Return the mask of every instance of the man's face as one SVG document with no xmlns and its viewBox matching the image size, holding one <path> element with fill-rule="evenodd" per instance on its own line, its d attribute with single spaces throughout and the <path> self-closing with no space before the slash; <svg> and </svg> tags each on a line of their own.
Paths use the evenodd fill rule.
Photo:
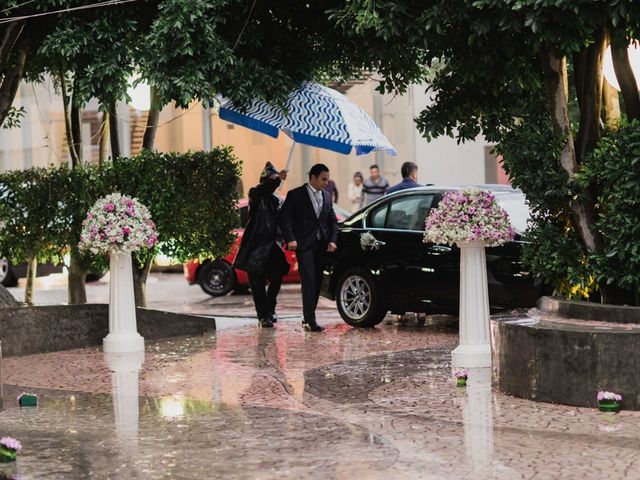
<svg viewBox="0 0 640 480">
<path fill-rule="evenodd" d="M 371 170 L 370 168 L 370 173 L 371 177 L 374 181 L 379 179 L 380 176 L 378 168 L 372 168 Z"/>
<path fill-rule="evenodd" d="M 327 186 L 330 179 L 330 175 L 328 171 L 324 171 L 317 176 L 311 176 L 309 182 L 311 186 L 317 190 L 325 190 Z"/>
<path fill-rule="evenodd" d="M 417 182 L 418 176 L 418 169 L 415 169 L 411 174 L 410 176 L 413 180 Z"/>
</svg>

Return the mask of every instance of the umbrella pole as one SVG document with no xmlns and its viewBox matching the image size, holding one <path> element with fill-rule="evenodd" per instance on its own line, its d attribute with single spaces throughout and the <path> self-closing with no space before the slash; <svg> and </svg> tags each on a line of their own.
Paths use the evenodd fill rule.
<svg viewBox="0 0 640 480">
<path fill-rule="evenodd" d="M 294 149 L 296 143 L 294 140 L 293 142 L 289 152 L 287 161 L 284 169 L 288 172 L 290 170 Z M 282 182 L 279 187 L 279 190 L 282 190 L 284 182 Z"/>
</svg>

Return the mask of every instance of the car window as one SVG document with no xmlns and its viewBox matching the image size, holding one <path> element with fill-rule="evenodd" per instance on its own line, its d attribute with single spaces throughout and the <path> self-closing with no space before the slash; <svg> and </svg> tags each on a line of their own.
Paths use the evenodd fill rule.
<svg viewBox="0 0 640 480">
<path fill-rule="evenodd" d="M 386 228 L 401 230 L 409 230 L 424 231 L 425 220 L 434 200 L 433 195 L 412 195 L 396 199 L 390 204 L 389 211 L 386 222 Z"/>
<path fill-rule="evenodd" d="M 384 228 L 388 204 L 385 204 L 375 209 L 370 213 L 368 221 L 367 226 L 371 228 Z"/>
</svg>

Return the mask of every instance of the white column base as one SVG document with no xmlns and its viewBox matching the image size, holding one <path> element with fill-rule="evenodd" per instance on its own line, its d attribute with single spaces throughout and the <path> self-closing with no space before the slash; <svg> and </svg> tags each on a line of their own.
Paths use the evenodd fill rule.
<svg viewBox="0 0 640 480">
<path fill-rule="evenodd" d="M 491 349 L 490 345 L 460 345 L 452 351 L 452 366 L 458 368 L 480 368 L 491 367 L 492 363 L 491 353 Z"/>
<path fill-rule="evenodd" d="M 144 339 L 137 331 L 135 302 L 134 297 L 131 254 L 121 254 L 111 253 L 110 258 L 110 292 L 109 315 L 109 334 L 103 339 L 103 351 L 107 353 L 123 353 L 144 351 Z"/>
<path fill-rule="evenodd" d="M 491 353 L 489 323 L 489 304 L 485 249 L 484 242 L 459 242 L 460 254 L 460 270 L 459 345 L 452 353 L 452 366 L 459 368 L 480 368 L 491 367 Z"/>
<path fill-rule="evenodd" d="M 137 352 L 144 351 L 144 338 L 137 333 L 124 333 L 120 334 L 116 333 L 109 333 L 103 340 L 103 352 L 108 353 L 118 353 Z"/>
</svg>

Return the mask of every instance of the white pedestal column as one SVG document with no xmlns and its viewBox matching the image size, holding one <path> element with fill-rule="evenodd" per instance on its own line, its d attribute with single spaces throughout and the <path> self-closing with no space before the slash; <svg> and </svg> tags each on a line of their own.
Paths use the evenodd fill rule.
<svg viewBox="0 0 640 480">
<path fill-rule="evenodd" d="M 107 366 L 112 371 L 112 394 L 116 433 L 119 439 L 129 447 L 137 443 L 139 416 L 139 371 L 144 361 L 144 351 L 127 353 L 104 353 L 104 359 Z"/>
<path fill-rule="evenodd" d="M 466 400 L 463 408 L 464 438 L 467 457 L 470 461 L 473 471 L 480 477 L 491 476 L 491 468 L 493 456 L 493 426 L 492 407 L 491 368 L 469 369 L 469 380 L 466 389 Z"/>
<path fill-rule="evenodd" d="M 132 352 L 144 351 L 144 339 L 137 332 L 135 303 L 133 285 L 131 254 L 110 254 L 110 292 L 109 315 L 109 334 L 103 339 L 103 351 L 107 353 Z"/>
<path fill-rule="evenodd" d="M 455 367 L 476 368 L 491 367 L 491 352 L 489 328 L 489 305 L 485 249 L 484 242 L 458 242 L 461 254 L 460 265 L 459 345 L 452 353 L 452 364 Z"/>
</svg>

